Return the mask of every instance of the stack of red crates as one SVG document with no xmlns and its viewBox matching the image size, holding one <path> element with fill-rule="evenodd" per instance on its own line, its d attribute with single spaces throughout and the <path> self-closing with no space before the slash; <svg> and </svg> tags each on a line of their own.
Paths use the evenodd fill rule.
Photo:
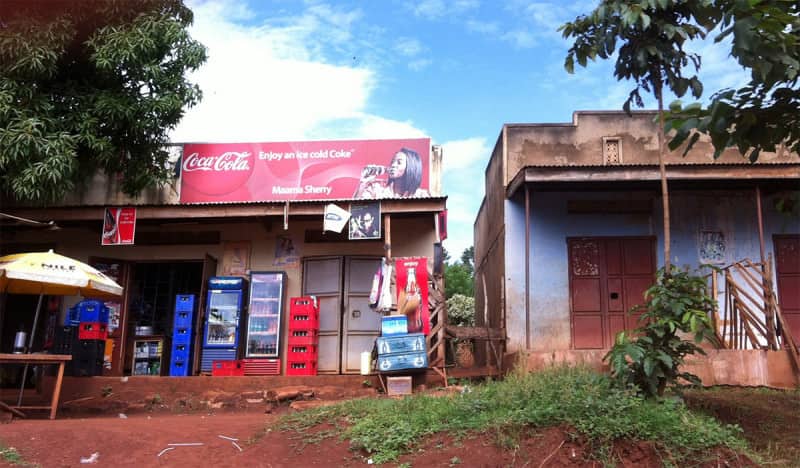
<svg viewBox="0 0 800 468">
<path fill-rule="evenodd" d="M 289 312 L 287 350 L 287 362 L 286 375 L 317 375 L 318 344 L 319 320 L 319 308 L 316 298 L 312 296 L 291 297 Z"/>
</svg>

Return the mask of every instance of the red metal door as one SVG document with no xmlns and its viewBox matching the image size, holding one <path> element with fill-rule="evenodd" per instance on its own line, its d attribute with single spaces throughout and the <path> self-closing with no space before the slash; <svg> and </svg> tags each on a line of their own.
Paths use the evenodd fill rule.
<svg viewBox="0 0 800 468">
<path fill-rule="evenodd" d="M 778 297 L 781 310 L 793 334 L 795 341 L 800 340 L 800 235 L 777 236 L 773 237 L 776 259 L 776 269 Z"/>
<path fill-rule="evenodd" d="M 630 316 L 628 312 L 643 301 L 644 291 L 653 283 L 655 268 L 654 239 L 650 238 L 621 237 L 617 238 L 568 238 L 572 343 L 574 349 L 600 349 L 612 346 L 617 333 L 625 329 L 631 329 L 637 325 L 638 315 Z"/>
</svg>

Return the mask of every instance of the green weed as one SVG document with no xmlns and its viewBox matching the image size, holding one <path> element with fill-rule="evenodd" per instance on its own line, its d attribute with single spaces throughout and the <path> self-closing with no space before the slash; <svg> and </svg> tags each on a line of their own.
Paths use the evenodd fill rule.
<svg viewBox="0 0 800 468">
<path fill-rule="evenodd" d="M 0 444 L 0 458 L 9 464 L 27 466 L 28 464 L 22 457 L 18 451 L 13 447 L 5 447 Z"/>
<path fill-rule="evenodd" d="M 738 426 L 723 426 L 711 417 L 691 413 L 679 399 L 649 400 L 614 385 L 608 377 L 581 368 L 558 368 L 535 373 L 513 373 L 504 380 L 475 385 L 472 391 L 443 398 L 419 394 L 400 399 L 361 399 L 290 415 L 283 418 L 280 424 L 281 430 L 303 432 L 317 425 L 327 423 L 343 428 L 340 438 L 349 439 L 352 448 L 365 450 L 376 463 L 385 463 L 417 448 L 417 443 L 438 432 L 447 432 L 457 437 L 471 431 L 496 434 L 496 441 L 507 447 L 515 447 L 523 428 L 539 428 L 555 426 L 569 426 L 596 450 L 601 459 L 615 440 L 624 438 L 652 442 L 671 459 L 681 461 L 713 446 L 726 446 L 738 451 L 745 448 Z"/>
</svg>

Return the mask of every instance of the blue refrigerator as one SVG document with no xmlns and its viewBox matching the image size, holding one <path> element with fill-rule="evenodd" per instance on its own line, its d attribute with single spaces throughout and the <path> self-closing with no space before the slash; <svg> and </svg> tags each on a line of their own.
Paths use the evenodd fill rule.
<svg viewBox="0 0 800 468">
<path fill-rule="evenodd" d="M 209 279 L 201 359 L 201 372 L 211 372 L 213 361 L 222 360 L 234 360 L 238 358 L 239 328 L 240 320 L 243 316 L 243 296 L 247 286 L 246 282 L 243 278 L 235 277 L 213 277 Z"/>
</svg>

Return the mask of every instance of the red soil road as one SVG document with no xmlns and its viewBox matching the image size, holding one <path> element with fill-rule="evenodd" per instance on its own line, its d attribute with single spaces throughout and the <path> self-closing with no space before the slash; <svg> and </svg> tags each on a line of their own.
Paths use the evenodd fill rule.
<svg viewBox="0 0 800 468">
<path fill-rule="evenodd" d="M 279 415 L 250 411 L 217 413 L 131 415 L 126 419 L 105 417 L 47 420 L 18 420 L 0 426 L 0 440 L 7 447 L 15 447 L 26 462 L 38 464 L 43 467 L 159 467 L 260 467 L 271 468 L 306 467 L 367 466 L 367 454 L 351 450 L 348 444 L 335 437 L 325 439 L 318 443 L 304 444 L 299 436 L 274 430 L 264 433 L 265 429 L 277 420 Z M 578 466 L 599 466 L 598 462 L 590 460 L 588 448 L 573 440 L 562 427 L 524 433 L 516 444 L 510 444 L 503 434 L 491 431 L 458 441 L 445 434 L 433 436 L 416 451 L 401 457 L 398 461 L 411 463 L 415 467 L 447 467 L 544 466 L 553 467 Z M 612 455 L 621 467 L 662 467 L 659 455 L 649 443 L 616 443 Z M 736 455 L 717 450 L 709 453 L 699 466 L 755 466 Z M 171 443 L 188 443 L 199 442 L 204 445 L 177 447 L 158 456 Z M 328 426 L 306 432 L 303 437 L 316 440 L 315 432 L 341 429 Z M 99 453 L 97 464 L 80 464 L 81 458 L 90 456 L 95 452 Z M 241 452 L 220 435 L 238 438 Z M 11 466 L 4 461 L 0 461 L 0 466 Z"/>
</svg>

